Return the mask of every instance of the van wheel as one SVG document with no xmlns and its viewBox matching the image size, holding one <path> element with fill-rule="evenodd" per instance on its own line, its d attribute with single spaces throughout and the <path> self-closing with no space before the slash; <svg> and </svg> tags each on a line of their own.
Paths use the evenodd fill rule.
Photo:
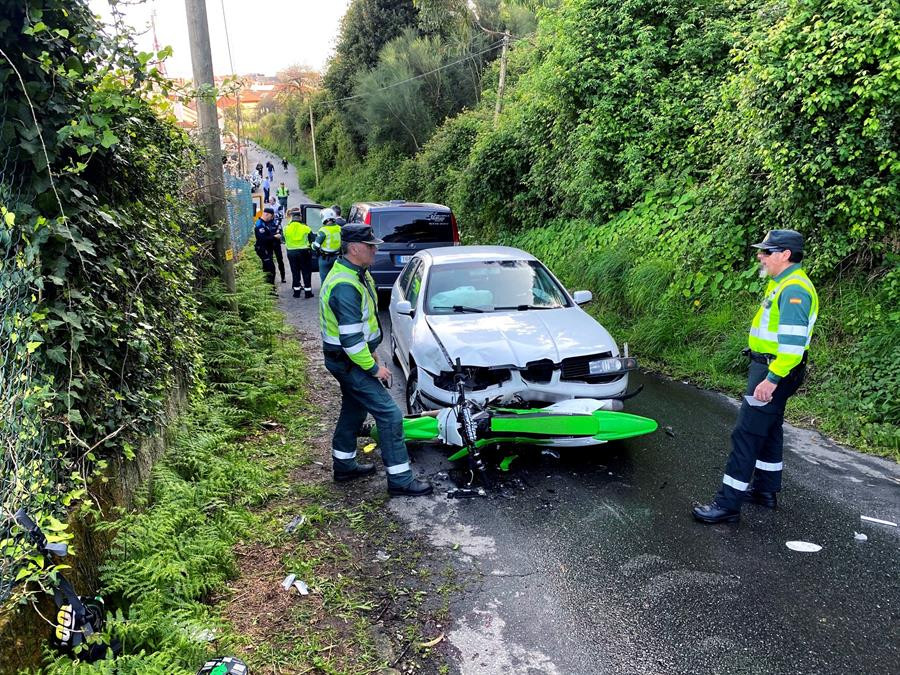
<svg viewBox="0 0 900 675">
<path fill-rule="evenodd" d="M 418 369 L 411 365 L 410 372 L 406 385 L 406 401 L 407 409 L 409 414 L 418 414 L 424 411 L 425 407 L 422 401 L 418 381 Z"/>
</svg>

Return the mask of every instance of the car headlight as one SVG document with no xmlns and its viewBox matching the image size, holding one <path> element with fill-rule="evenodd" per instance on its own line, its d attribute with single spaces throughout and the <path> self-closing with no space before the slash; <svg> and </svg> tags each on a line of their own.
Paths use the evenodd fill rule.
<svg viewBox="0 0 900 675">
<path fill-rule="evenodd" d="M 592 375 L 602 375 L 629 371 L 637 368 L 637 364 L 636 359 L 629 357 L 611 357 L 613 358 L 600 359 L 589 362 L 589 373 Z"/>
</svg>

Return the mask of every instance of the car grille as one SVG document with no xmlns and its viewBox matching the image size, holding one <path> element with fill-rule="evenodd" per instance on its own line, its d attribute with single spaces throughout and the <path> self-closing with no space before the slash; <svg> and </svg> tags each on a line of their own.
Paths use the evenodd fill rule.
<svg viewBox="0 0 900 675">
<path fill-rule="evenodd" d="M 473 391 L 478 391 L 505 382 L 511 378 L 510 369 L 499 368 L 493 369 L 482 367 L 464 367 L 462 367 L 466 377 L 466 389 Z M 435 385 L 447 391 L 455 391 L 455 385 L 454 373 L 442 372 L 434 378 Z"/>
<path fill-rule="evenodd" d="M 525 369 L 521 371 L 521 376 L 526 380 L 530 382 L 543 384 L 551 381 L 554 368 L 553 362 L 549 359 L 542 359 L 544 360 L 532 361 L 527 364 Z"/>
<path fill-rule="evenodd" d="M 605 375 L 594 375 L 590 374 L 589 362 L 601 359 L 612 357 L 612 352 L 605 352 L 586 356 L 572 357 L 563 360 L 561 366 L 561 380 L 568 381 L 578 381 L 592 383 L 606 383 L 615 381 L 622 378 L 623 374 Z"/>
</svg>

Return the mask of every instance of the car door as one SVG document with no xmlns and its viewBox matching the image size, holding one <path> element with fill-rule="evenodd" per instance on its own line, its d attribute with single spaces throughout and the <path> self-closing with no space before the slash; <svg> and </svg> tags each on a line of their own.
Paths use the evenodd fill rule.
<svg viewBox="0 0 900 675">
<path fill-rule="evenodd" d="M 395 338 L 401 355 L 401 359 L 408 367 L 409 361 L 409 353 L 411 345 L 411 339 L 417 306 L 417 302 L 422 288 L 424 264 L 420 259 L 414 259 L 409 264 L 414 266 L 407 281 L 400 289 L 402 299 L 409 301 L 413 309 L 413 316 L 396 314 L 395 321 L 393 327 Z"/>
</svg>

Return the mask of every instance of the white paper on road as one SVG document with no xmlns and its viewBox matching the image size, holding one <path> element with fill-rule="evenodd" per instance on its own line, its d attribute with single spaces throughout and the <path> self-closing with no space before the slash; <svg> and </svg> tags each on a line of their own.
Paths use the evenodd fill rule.
<svg viewBox="0 0 900 675">
<path fill-rule="evenodd" d="M 767 402 L 761 401 L 757 399 L 750 395 L 744 395 L 744 399 L 750 406 L 757 407 L 763 406 L 767 404 Z"/>
<path fill-rule="evenodd" d="M 789 549 L 800 552 L 817 552 L 821 550 L 822 546 L 810 542 L 800 541 L 789 541 L 785 543 Z"/>
</svg>

